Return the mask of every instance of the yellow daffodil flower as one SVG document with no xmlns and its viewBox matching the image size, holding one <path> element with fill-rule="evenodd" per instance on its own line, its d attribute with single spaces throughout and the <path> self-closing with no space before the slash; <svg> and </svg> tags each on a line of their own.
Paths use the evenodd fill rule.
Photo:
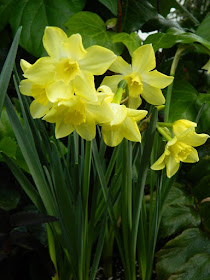
<svg viewBox="0 0 210 280">
<path fill-rule="evenodd" d="M 31 109 L 31 113 L 33 117 L 36 117 L 38 111 L 40 113 L 38 117 L 46 115 L 42 118 L 48 122 L 56 124 L 55 133 L 56 138 L 61 138 L 69 135 L 75 130 L 81 137 L 88 141 L 94 139 L 96 134 L 96 124 L 110 121 L 113 117 L 113 114 L 108 104 L 105 99 L 106 95 L 97 93 L 98 101 L 96 102 L 91 102 L 77 96 L 73 96 L 71 99 L 57 103 L 54 103 L 50 110 L 43 106 L 38 105 L 39 109 L 36 108 L 33 114 L 33 107 Z M 36 104 L 32 106 L 38 106 L 36 102 Z"/>
<path fill-rule="evenodd" d="M 156 170 L 160 170 L 166 167 L 167 178 L 171 178 L 179 169 L 180 162 L 189 163 L 194 163 L 200 160 L 199 159 L 197 151 L 194 147 L 200 146 L 200 145 L 204 144 L 209 137 L 209 135 L 205 134 L 199 134 L 195 133 L 195 128 L 197 125 L 196 123 L 186 120 L 179 120 L 175 122 L 172 127 L 174 135 L 175 135 L 173 139 L 169 140 L 166 145 L 164 153 L 160 157 L 151 167 L 151 169 Z"/>
<path fill-rule="evenodd" d="M 20 85 L 20 90 L 23 94 L 33 96 L 38 103 L 45 105 L 49 102 L 54 103 L 71 99 L 75 95 L 84 98 L 88 100 L 97 101 L 97 97 L 94 82 L 94 75 L 100 75 L 104 73 L 117 57 L 112 51 L 100 46 L 91 46 L 85 50 L 83 46 L 80 34 L 74 34 L 68 38 L 64 31 L 57 27 L 46 27 L 43 39 L 44 46 L 49 56 L 38 59 L 33 65 L 31 65 L 22 59 L 21 65 L 26 80 L 23 80 Z"/>
<path fill-rule="evenodd" d="M 141 135 L 138 127 L 137 122 L 144 118 L 147 114 L 148 112 L 144 110 L 137 110 L 128 108 L 124 105 L 120 105 L 115 103 L 108 104 L 111 108 L 114 116 L 112 120 L 109 122 L 102 124 L 102 128 L 101 130 L 103 137 L 104 141 L 107 145 L 112 147 L 116 146 L 125 138 L 131 141 L 137 142 L 141 142 Z"/>
<path fill-rule="evenodd" d="M 102 84 L 110 87 L 114 93 L 116 92 L 119 81 L 123 79 L 127 80 L 128 84 L 129 92 L 129 97 L 128 106 L 135 109 L 138 108 L 141 103 L 141 97 L 145 99 L 149 103 L 155 105 L 161 105 L 165 103 L 165 99 L 161 91 L 164 88 L 173 82 L 173 77 L 165 75 L 153 69 L 157 66 L 156 65 L 155 54 L 152 45 L 147 44 L 136 49 L 133 53 L 132 58 L 132 65 L 129 65 L 122 57 L 118 56 L 117 58 L 109 68 L 112 71 L 121 75 L 108 76 L 104 78 Z"/>
</svg>

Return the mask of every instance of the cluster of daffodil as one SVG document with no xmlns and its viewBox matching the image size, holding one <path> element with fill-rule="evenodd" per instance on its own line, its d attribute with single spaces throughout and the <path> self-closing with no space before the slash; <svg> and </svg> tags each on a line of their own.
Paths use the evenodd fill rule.
<svg viewBox="0 0 210 280">
<path fill-rule="evenodd" d="M 43 118 L 45 121 L 56 124 L 55 133 L 56 138 L 64 137 L 70 134 L 75 130 L 83 138 L 87 140 L 92 140 L 96 134 L 96 124 L 100 125 L 103 137 L 106 144 L 110 146 L 116 146 L 125 138 L 131 141 L 141 141 L 141 136 L 137 123 L 147 115 L 147 111 L 137 109 L 141 103 L 141 95 L 149 104 L 159 105 L 165 102 L 161 89 L 167 86 L 172 82 L 173 78 L 160 73 L 154 69 L 156 65 L 154 50 L 151 45 L 147 45 L 140 47 L 133 53 L 132 60 L 132 67 L 119 56 L 118 57 L 111 51 L 103 47 L 98 46 L 94 46 L 84 49 L 81 36 L 79 34 L 75 34 L 69 37 L 59 28 L 55 27 L 46 27 L 43 39 L 43 44 L 49 56 L 40 58 L 32 65 L 24 60 L 21 60 L 21 67 L 24 73 L 25 79 L 20 82 L 20 92 L 25 95 L 31 96 L 35 99 L 30 106 L 30 110 L 33 118 Z M 129 92 L 125 104 L 122 104 L 123 92 L 119 93 L 117 99 L 114 94 L 117 90 L 119 82 L 123 79 L 127 81 Z M 105 73 L 107 68 L 121 75 L 114 75 L 109 77 L 105 77 L 100 87 L 96 91 L 94 81 L 94 75 L 101 75 Z"/>
<path fill-rule="evenodd" d="M 121 57 L 115 55 L 112 51 L 100 46 L 94 46 L 84 49 L 81 36 L 77 34 L 67 37 L 64 31 L 56 27 L 46 27 L 43 39 L 43 44 L 49 56 L 40 58 L 32 65 L 24 60 L 20 60 L 25 79 L 21 81 L 20 86 L 21 93 L 35 98 L 30 107 L 33 118 L 42 118 L 48 122 L 56 124 L 55 131 L 56 139 L 69 135 L 75 130 L 83 138 L 89 141 L 95 138 L 96 132 L 96 125 L 100 125 L 102 134 L 105 142 L 108 146 L 116 146 L 125 138 L 131 141 L 141 142 L 141 135 L 137 123 L 147 115 L 147 111 L 138 109 L 143 99 L 153 105 L 161 105 L 166 102 L 161 90 L 173 82 L 173 77 L 167 76 L 155 70 L 156 65 L 155 54 L 151 45 L 145 45 L 138 48 L 133 52 L 131 66 Z M 183 119 L 173 124 L 174 139 L 164 133 L 162 128 L 158 127 L 159 132 L 165 135 L 168 142 L 163 155 L 152 165 L 152 169 L 159 170 L 167 166 L 167 176 L 171 177 L 177 172 L 180 162 L 198 162 L 198 153 L 193 147 L 201 145 L 206 141 L 208 135 L 195 133 L 195 123 Z M 108 69 L 118 74 L 104 77 L 100 87 L 96 90 L 94 80 L 94 75 L 103 75 Z M 120 85 L 120 81 L 125 81 L 128 89 L 125 93 L 125 84 Z"/>
<path fill-rule="evenodd" d="M 167 177 L 171 178 L 178 170 L 181 162 L 188 163 L 194 163 L 199 161 L 198 152 L 194 147 L 196 147 L 204 144 L 209 137 L 209 135 L 205 134 L 198 134 L 194 131 L 197 124 L 188 120 L 181 119 L 176 121 L 172 124 L 166 124 L 166 126 L 172 127 L 173 134 L 173 138 L 171 137 L 170 132 L 166 127 L 164 128 L 158 126 L 158 130 L 161 135 L 168 141 L 165 147 L 165 151 L 155 163 L 150 167 L 154 170 L 160 170 L 166 167 Z M 159 125 L 165 125 L 163 123 Z"/>
</svg>

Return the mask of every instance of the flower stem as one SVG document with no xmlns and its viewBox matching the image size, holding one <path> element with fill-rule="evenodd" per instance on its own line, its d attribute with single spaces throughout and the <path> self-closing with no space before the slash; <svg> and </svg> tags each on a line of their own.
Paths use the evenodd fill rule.
<svg viewBox="0 0 210 280">
<path fill-rule="evenodd" d="M 172 138 L 166 133 L 164 129 L 163 129 L 159 126 L 157 124 L 157 129 L 160 134 L 168 141 L 172 140 Z"/>
<path fill-rule="evenodd" d="M 177 66 L 182 53 L 186 48 L 188 46 L 184 45 L 185 46 L 181 45 L 177 50 L 173 60 L 170 72 L 171 77 L 172 76 L 174 76 L 176 71 Z M 165 111 L 165 116 L 164 118 L 165 122 L 168 122 L 169 118 L 169 114 L 171 99 L 173 86 L 173 82 L 168 86 L 166 98 Z"/>
<path fill-rule="evenodd" d="M 161 127 L 169 127 L 169 128 L 173 126 L 173 123 L 159 122 L 157 122 L 158 126 Z"/>
</svg>

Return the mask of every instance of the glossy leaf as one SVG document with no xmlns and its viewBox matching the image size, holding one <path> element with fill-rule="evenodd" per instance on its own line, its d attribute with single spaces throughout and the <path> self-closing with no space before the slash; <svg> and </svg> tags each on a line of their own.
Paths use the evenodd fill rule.
<svg viewBox="0 0 210 280">
<path fill-rule="evenodd" d="M 196 101 L 195 105 L 198 111 L 204 103 L 205 105 L 202 112 L 199 122 L 199 127 L 201 131 L 206 131 L 204 132 L 210 134 L 210 100 L 210 93 L 208 94 L 201 94 L 203 93 L 199 94 L 196 100 Z"/>
<path fill-rule="evenodd" d="M 53 0 L 43 0 L 39 1 L 35 0 L 20 0 L 14 2 L 12 15 L 10 19 L 10 22 L 13 32 L 16 32 L 17 28 L 21 25 L 23 26 L 23 31 L 21 36 L 20 45 L 30 53 L 37 57 L 44 55 L 44 50 L 42 44 L 42 37 L 46 26 L 56 26 L 64 28 L 64 24 L 68 19 L 73 14 L 82 10 L 85 4 L 85 0 L 59 0 L 61 1 Z"/>
<path fill-rule="evenodd" d="M 137 48 L 141 46 L 141 40 L 137 33 L 133 32 L 130 34 L 122 32 L 121 33 L 115 34 L 112 38 L 113 42 L 117 42 L 122 43 L 126 46 L 130 54 L 131 55 Z"/>
<path fill-rule="evenodd" d="M 14 0 L 1 0 L 0 5 L 0 13 L 1 17 L 0 18 L 0 32 L 3 29 L 8 22 L 9 16 L 10 16 L 12 7 Z"/>
<path fill-rule="evenodd" d="M 85 11 L 84 12 L 80 12 L 74 15 L 68 20 L 66 24 L 67 30 L 67 34 L 70 35 L 76 33 L 80 33 L 82 37 L 83 41 L 83 43 L 86 48 L 93 45 L 99 45 L 110 49 L 116 53 L 117 54 L 121 54 L 122 50 L 122 44 L 113 42 L 112 37 L 115 33 L 111 31 L 106 31 L 106 26 L 103 20 L 96 14 L 91 12 Z"/>
<path fill-rule="evenodd" d="M 195 33 L 200 36 L 209 41 L 210 41 L 210 31 L 209 33 L 210 27 L 210 15 L 207 15 L 202 22 L 198 27 Z"/>
<path fill-rule="evenodd" d="M 193 121 L 195 120 L 197 112 L 195 108 L 195 103 L 197 96 L 197 92 L 193 86 L 186 81 L 187 82 L 181 81 L 176 81 L 173 88 L 171 103 L 169 115 L 169 119 L 171 123 L 172 122 L 179 119 L 187 119 Z"/>
<path fill-rule="evenodd" d="M 198 228 L 186 229 L 182 234 L 181 234 L 170 241 L 156 254 L 157 260 L 157 264 L 156 268 L 157 274 L 157 280 L 165 280 L 169 278 L 173 273 L 177 273 L 189 260 L 191 258 L 200 253 L 205 253 L 210 254 L 210 249 L 209 242 L 210 242 L 207 234 L 201 231 Z"/>
<path fill-rule="evenodd" d="M 209 232 L 210 232 L 210 215 L 209 217 L 210 209 L 210 191 L 209 193 L 209 197 L 208 197 L 204 199 L 203 200 L 200 204 L 199 211 L 200 209 L 200 214 L 202 219 L 202 223 L 203 223 L 205 229 Z"/>
<path fill-rule="evenodd" d="M 176 234 L 188 228 L 198 226 L 200 223 L 200 219 L 198 213 L 194 208 L 194 202 L 193 198 L 186 194 L 182 188 L 174 186 L 171 189 L 165 202 L 163 214 L 160 227 L 160 237 L 165 238 L 174 234 Z"/>
<path fill-rule="evenodd" d="M 116 0 L 99 0 L 99 2 L 100 2 L 110 10 L 113 14 L 114 15 L 116 16 L 118 12 L 118 8 L 117 4 L 118 6 L 118 1 Z"/>
</svg>

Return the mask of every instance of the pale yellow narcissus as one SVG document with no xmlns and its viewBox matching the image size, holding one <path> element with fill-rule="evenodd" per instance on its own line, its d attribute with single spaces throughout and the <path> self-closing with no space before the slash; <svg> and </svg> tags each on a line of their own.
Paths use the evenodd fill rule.
<svg viewBox="0 0 210 280">
<path fill-rule="evenodd" d="M 129 91 L 129 95 L 128 106 L 135 109 L 138 108 L 141 103 L 141 97 L 145 99 L 149 103 L 155 105 L 161 105 L 165 103 L 165 99 L 161 91 L 164 88 L 173 82 L 173 77 L 167 76 L 153 69 L 157 66 L 156 65 L 155 54 L 152 45 L 147 44 L 136 49 L 133 53 L 132 58 L 132 63 L 130 66 L 122 57 L 118 56 L 117 58 L 109 68 L 112 71 L 121 75 L 117 75 L 109 76 L 105 77 L 102 84 L 109 86 L 113 92 L 116 92 L 119 81 L 123 79 L 127 80 L 128 84 Z"/>
<path fill-rule="evenodd" d="M 77 96 L 74 96 L 70 99 L 66 101 L 62 101 L 58 103 L 53 104 L 52 108 L 47 112 L 43 119 L 48 122 L 56 124 L 55 133 L 56 138 L 61 138 L 69 135 L 75 130 L 85 140 L 89 141 L 95 138 L 96 132 L 96 126 L 98 123 L 102 123 L 110 121 L 113 117 L 113 114 L 108 104 L 105 99 L 106 95 L 101 93 L 97 93 L 98 101 L 96 102 L 91 102 Z M 31 112 L 34 118 L 38 111 L 33 112 L 33 106 Z"/>
<path fill-rule="evenodd" d="M 164 153 L 160 157 L 151 167 L 151 169 L 156 170 L 160 170 L 166 167 L 167 178 L 171 178 L 179 169 L 180 162 L 189 163 L 194 163 L 200 160 L 199 159 L 197 151 L 194 147 L 204 144 L 209 137 L 207 134 L 199 134 L 195 133 L 195 127 L 198 124 L 185 120 L 181 120 L 174 122 L 173 127 L 174 138 L 167 142 Z"/>
<path fill-rule="evenodd" d="M 145 110 L 137 110 L 128 108 L 124 105 L 120 105 L 115 103 L 108 104 L 111 108 L 114 116 L 112 120 L 109 122 L 102 124 L 102 128 L 101 130 L 105 144 L 112 147 L 116 146 L 125 138 L 131 141 L 136 142 L 141 142 L 141 135 L 138 127 L 137 122 L 141 120 L 146 116 L 148 112 Z"/>
<path fill-rule="evenodd" d="M 43 44 L 49 56 L 41 58 L 32 65 L 27 64 L 27 62 L 22 61 L 24 76 L 27 80 L 23 80 L 20 85 L 20 91 L 24 94 L 33 96 L 37 102 L 43 105 L 47 103 L 47 98 L 52 104 L 63 100 L 68 100 L 75 94 L 88 100 L 97 101 L 97 97 L 94 82 L 94 75 L 102 75 L 116 58 L 116 55 L 111 51 L 100 46 L 91 46 L 85 50 L 83 46 L 80 34 L 73 34 L 68 38 L 64 31 L 57 27 L 46 27 L 43 39 Z M 43 96 L 38 98 L 34 91 L 34 87 L 40 87 L 40 92 L 42 92 Z M 41 97 L 44 101 L 40 102 Z"/>
</svg>

